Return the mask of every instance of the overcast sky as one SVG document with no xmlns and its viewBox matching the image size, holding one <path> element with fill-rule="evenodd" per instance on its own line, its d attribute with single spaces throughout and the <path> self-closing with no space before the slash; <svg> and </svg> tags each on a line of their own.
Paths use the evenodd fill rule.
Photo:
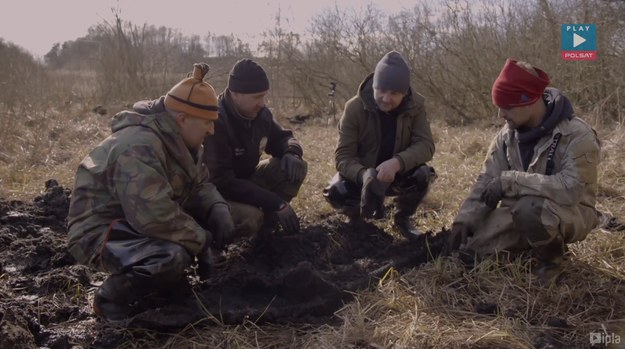
<svg viewBox="0 0 625 349">
<path fill-rule="evenodd" d="M 420 0 L 220 0 L 50 0 L 0 0 L 0 37 L 21 46 L 37 56 L 41 56 L 48 52 L 54 43 L 72 40 L 86 35 L 89 27 L 99 22 L 113 19 L 111 8 L 120 8 L 121 18 L 139 26 L 145 23 L 178 29 L 185 34 L 205 34 L 209 31 L 214 34 L 234 34 L 248 42 L 254 42 L 253 36 L 258 35 L 274 26 L 276 14 L 280 8 L 285 29 L 301 33 L 307 29 L 310 19 L 324 9 L 338 4 L 342 7 L 360 9 L 372 2 L 385 11 L 393 13 L 405 8 L 411 8 Z"/>
</svg>

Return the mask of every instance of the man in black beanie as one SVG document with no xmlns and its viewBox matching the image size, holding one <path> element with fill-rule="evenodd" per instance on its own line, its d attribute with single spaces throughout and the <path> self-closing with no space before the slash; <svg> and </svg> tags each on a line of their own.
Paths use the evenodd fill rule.
<svg viewBox="0 0 625 349">
<path fill-rule="evenodd" d="M 303 150 L 291 131 L 283 128 L 274 118 L 270 110 L 264 105 L 269 89 L 269 81 L 265 72 L 259 64 L 249 59 L 242 59 L 235 64 L 229 74 L 228 87 L 218 96 L 219 110 L 219 117 L 215 124 L 215 133 L 205 139 L 204 146 L 204 162 L 209 169 L 210 179 L 230 205 L 231 211 L 237 234 L 250 236 L 272 232 L 280 224 L 286 233 L 296 233 L 300 230 L 299 220 L 289 203 L 297 194 L 307 174 L 307 164 L 302 158 Z M 270 154 L 271 158 L 260 161 L 262 153 Z"/>
<path fill-rule="evenodd" d="M 324 190 L 324 196 L 331 205 L 349 218 L 353 222 L 357 222 L 364 218 L 383 218 L 385 214 L 383 204 L 385 196 L 396 196 L 393 217 L 394 227 L 403 235 L 414 240 L 423 234 L 413 227 L 410 220 L 436 176 L 433 168 L 424 164 L 432 159 L 435 148 L 424 105 L 424 98 L 410 87 L 410 70 L 402 56 L 397 51 L 390 51 L 377 64 L 374 72 L 366 77 L 359 87 L 358 94 L 346 103 L 339 125 L 339 139 L 335 154 L 336 167 L 338 171 Z"/>
</svg>

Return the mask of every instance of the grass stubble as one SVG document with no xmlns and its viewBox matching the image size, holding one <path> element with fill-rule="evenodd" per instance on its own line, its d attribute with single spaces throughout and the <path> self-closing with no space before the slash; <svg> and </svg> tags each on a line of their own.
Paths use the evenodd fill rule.
<svg viewBox="0 0 625 349">
<path fill-rule="evenodd" d="M 589 333 L 606 331 L 625 340 L 625 238 L 622 233 L 596 229 L 584 241 L 571 245 L 565 271 L 557 283 L 541 287 L 532 281 L 528 258 L 489 259 L 467 266 L 455 257 L 440 257 L 420 267 L 401 272 L 391 270 L 372 289 L 360 293 L 335 314 L 342 321 L 340 326 L 297 324 L 288 325 L 258 324 L 249 319 L 238 325 L 222 325 L 209 321 L 192 324 L 176 333 L 165 335 L 149 331 L 125 330 L 130 338 L 120 347 L 198 348 L 202 347 L 229 348 L 479 348 L 590 347 Z M 17 132 L 4 128 L 0 152 L 0 198 L 29 200 L 41 191 L 45 180 L 55 178 L 62 185 L 71 188 L 76 167 L 89 150 L 109 134 L 109 118 L 72 106 L 23 116 Z M 421 229 L 436 232 L 449 225 L 480 170 L 489 143 L 498 128 L 489 125 L 451 127 L 434 120 L 432 127 L 437 147 L 435 157 L 431 164 L 437 169 L 438 178 L 414 219 Z M 336 127 L 313 122 L 294 127 L 294 132 L 304 146 L 310 172 L 293 205 L 304 223 L 314 224 L 333 214 L 320 192 L 334 173 L 334 149 L 337 138 Z M 598 129 L 603 145 L 599 177 L 598 209 L 615 217 L 623 217 L 625 201 L 623 194 L 625 186 L 625 130 L 620 124 Z"/>
</svg>

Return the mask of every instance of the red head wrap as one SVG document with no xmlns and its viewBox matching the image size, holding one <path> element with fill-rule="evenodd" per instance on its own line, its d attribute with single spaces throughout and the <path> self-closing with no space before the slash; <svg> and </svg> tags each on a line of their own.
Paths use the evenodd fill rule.
<svg viewBox="0 0 625 349">
<path fill-rule="evenodd" d="M 517 60 L 507 59 L 506 63 L 492 87 L 492 100 L 494 105 L 501 108 L 507 109 L 531 104 L 541 97 L 545 89 L 550 84 L 550 78 L 544 71 L 538 68 L 534 67 L 538 77 L 529 72 L 516 64 Z"/>
</svg>

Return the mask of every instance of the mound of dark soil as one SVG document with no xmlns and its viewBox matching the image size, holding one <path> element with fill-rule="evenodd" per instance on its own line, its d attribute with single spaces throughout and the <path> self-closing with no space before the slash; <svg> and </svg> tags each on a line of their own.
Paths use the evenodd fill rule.
<svg viewBox="0 0 625 349">
<path fill-rule="evenodd" d="M 303 222 L 302 234 L 289 236 L 278 233 L 259 244 L 253 245 L 246 241 L 240 241 L 230 246 L 219 259 L 209 280 L 200 282 L 190 274 L 192 289 L 186 296 L 175 299 L 170 305 L 139 314 L 127 325 L 133 327 L 167 329 L 176 328 L 203 320 L 207 323 L 240 323 L 244 321 L 283 323 L 326 323 L 334 321 L 333 313 L 352 297 L 353 292 L 366 289 L 391 268 L 399 269 L 416 266 L 439 254 L 445 234 L 436 234 L 415 242 L 395 238 L 373 224 L 349 225 L 336 216 L 319 217 L 319 222 Z M 106 276 L 74 262 L 66 249 L 67 238 L 66 225 L 70 191 L 49 180 L 44 193 L 28 203 L 0 199 L 0 319 L 0 348 L 29 348 L 33 347 L 68 348 L 75 346 L 114 346 L 119 339 L 111 335 L 109 328 L 93 316 L 90 303 L 94 289 Z"/>
</svg>

